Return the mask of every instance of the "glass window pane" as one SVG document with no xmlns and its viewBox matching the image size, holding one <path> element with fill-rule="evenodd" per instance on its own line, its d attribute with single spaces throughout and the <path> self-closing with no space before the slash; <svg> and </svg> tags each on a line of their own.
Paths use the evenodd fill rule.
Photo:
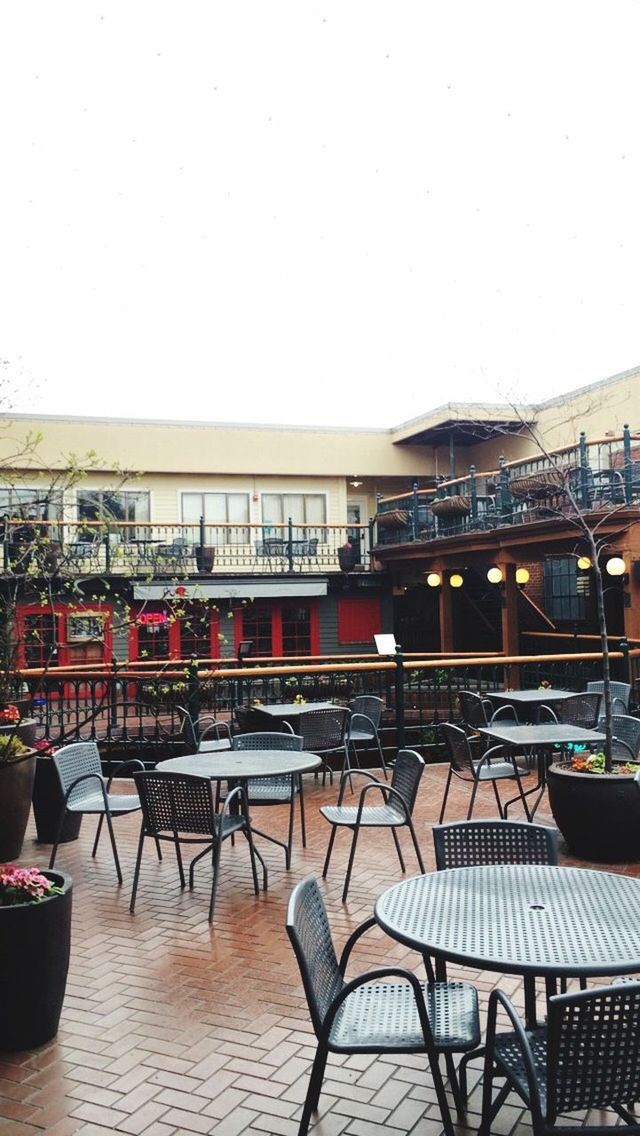
<svg viewBox="0 0 640 1136">
<path fill-rule="evenodd" d="M 228 518 L 229 522 L 238 523 L 248 523 L 249 519 L 249 506 L 248 495 L 244 494 L 228 494 Z"/>
<path fill-rule="evenodd" d="M 264 526 L 274 525 L 282 522 L 282 499 L 280 495 L 274 494 L 262 494 L 262 521 Z"/>
<path fill-rule="evenodd" d="M 203 495 L 198 493 L 182 493 L 182 521 L 186 523 L 193 522 L 198 522 L 203 510 Z"/>
<path fill-rule="evenodd" d="M 304 497 L 299 494 L 284 494 L 282 497 L 282 506 L 285 523 L 290 517 L 294 525 L 301 525 L 305 522 L 304 507 Z"/>
<path fill-rule="evenodd" d="M 227 520 L 226 495 L 222 493 L 205 493 L 204 498 L 205 511 L 204 514 L 206 522 L 211 523 L 225 522 Z"/>
<path fill-rule="evenodd" d="M 305 495 L 305 519 L 308 524 L 312 524 L 321 525 L 326 523 L 326 499 L 323 494 Z"/>
</svg>

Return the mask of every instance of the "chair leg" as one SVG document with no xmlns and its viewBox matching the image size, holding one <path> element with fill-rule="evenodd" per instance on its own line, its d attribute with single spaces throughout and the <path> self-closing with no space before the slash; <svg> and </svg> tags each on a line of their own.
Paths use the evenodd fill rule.
<svg viewBox="0 0 640 1136">
<path fill-rule="evenodd" d="M 353 834 L 349 858 L 342 895 L 342 903 L 346 902 L 348 890 L 350 882 L 359 831 L 358 825 L 353 828 Z"/>
<path fill-rule="evenodd" d="M 444 795 L 439 818 L 439 824 L 442 824 L 445 813 L 446 805 L 451 781 L 452 777 L 452 770 L 450 766 L 447 778 Z"/>
<path fill-rule="evenodd" d="M 219 872 L 221 848 L 223 842 L 221 836 L 214 841 L 212 848 L 212 867 L 213 873 L 208 920 L 210 925 L 213 921 L 213 917 L 216 897 Z M 257 882 L 257 877 L 255 877 L 255 866 L 254 868 L 254 881 Z"/>
<path fill-rule="evenodd" d="M 62 832 L 64 821 L 67 814 L 66 805 L 63 805 L 61 813 L 55 840 L 52 850 L 48 867 L 50 871 L 54 866 L 58 848 Z"/>
<path fill-rule="evenodd" d="M 322 874 L 322 878 L 326 879 L 332 852 L 337 830 L 337 826 L 333 824 L 330 836 Z"/>
<path fill-rule="evenodd" d="M 398 837 L 395 827 L 391 827 L 391 831 L 402 872 L 405 873 L 406 869 L 402 854 Z"/>
<path fill-rule="evenodd" d="M 474 807 L 478 786 L 478 781 L 474 781 L 468 810 L 466 819 L 469 820 L 471 819 Z"/>
<path fill-rule="evenodd" d="M 496 781 L 492 781 L 492 785 L 497 805 L 499 815 L 501 819 L 505 819 L 502 805 Z"/>
<path fill-rule="evenodd" d="M 143 821 L 141 828 L 138 846 L 131 897 L 129 909 L 132 915 L 135 910 L 135 904 L 137 892 L 144 843 L 145 831 Z"/>
<path fill-rule="evenodd" d="M 92 852 L 92 858 L 96 857 L 99 842 L 104 819 L 104 814 L 100 814 L 94 842 Z"/>
<path fill-rule="evenodd" d="M 388 773 L 383 750 L 379 735 L 376 730 L 376 741 L 379 753 L 382 768 L 385 780 L 388 780 Z"/>
<path fill-rule="evenodd" d="M 422 874 L 425 874 L 425 868 L 413 823 L 411 819 L 409 819 L 407 827 L 408 827 L 411 835 L 417 859 L 420 870 Z"/>
<path fill-rule="evenodd" d="M 430 1054 L 428 1058 L 442 1119 L 444 1131 L 447 1136 L 454 1136 L 454 1132 L 449 1108 L 437 1056 Z"/>
<path fill-rule="evenodd" d="M 314 1060 L 297 1136 L 307 1136 L 312 1112 L 317 1111 L 328 1053 L 326 1047 L 319 1044 Z"/>
<path fill-rule="evenodd" d="M 300 821 L 301 831 L 302 847 L 306 849 L 306 830 L 304 804 L 303 781 L 301 773 L 298 777 L 299 799 Z"/>
<path fill-rule="evenodd" d="M 290 808 L 289 817 L 288 836 L 287 845 L 285 851 L 285 865 L 287 870 L 290 870 L 292 849 L 295 811 L 295 791 L 292 778 Z"/>
<path fill-rule="evenodd" d="M 463 1117 L 466 1112 L 466 1097 L 462 1094 L 452 1053 L 445 1053 L 445 1061 L 447 1074 L 455 1104 L 456 1112 L 459 1117 Z"/>
<path fill-rule="evenodd" d="M 107 808 L 104 814 L 106 818 L 116 870 L 119 884 L 122 885 L 123 879 L 119 860 L 117 850 L 111 815 L 109 809 Z"/>
<path fill-rule="evenodd" d="M 181 887 L 183 889 L 185 888 L 186 884 L 182 857 L 178 835 L 175 830 L 173 833 L 173 840 L 175 849 Z M 193 865 L 190 865 L 190 888 L 193 888 Z"/>
</svg>

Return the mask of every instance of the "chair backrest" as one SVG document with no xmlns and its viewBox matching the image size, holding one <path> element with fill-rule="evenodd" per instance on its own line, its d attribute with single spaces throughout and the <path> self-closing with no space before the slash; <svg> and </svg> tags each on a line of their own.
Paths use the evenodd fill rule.
<svg viewBox="0 0 640 1136">
<path fill-rule="evenodd" d="M 630 715 L 612 715 L 613 737 L 612 757 L 620 757 L 626 760 L 632 760 L 628 749 L 623 745 L 616 746 L 616 738 L 627 745 L 637 759 L 640 749 L 640 719 Z M 605 729 L 606 719 L 601 716 L 598 722 L 598 728 L 601 732 Z"/>
<path fill-rule="evenodd" d="M 425 766 L 424 759 L 413 750 L 399 750 L 393 768 L 391 786 L 402 796 L 410 816 L 412 815 L 416 800 L 420 782 Z M 398 802 L 391 796 L 389 800 L 389 806 L 394 810 L 404 815 Z"/>
<path fill-rule="evenodd" d="M 356 697 L 348 703 L 352 714 L 359 714 L 364 715 L 370 719 L 376 729 L 379 727 L 382 713 L 385 708 L 385 704 L 384 700 L 376 696 L 370 695 L 362 695 Z M 362 723 L 363 727 L 366 727 L 366 723 Z"/>
<path fill-rule="evenodd" d="M 305 711 L 299 715 L 298 724 L 298 729 L 304 743 L 303 748 L 307 751 L 314 753 L 337 748 L 344 745 L 350 712 L 346 707 L 335 707 Z"/>
<path fill-rule="evenodd" d="M 467 736 L 464 730 L 460 727 L 450 723 L 443 723 L 440 728 L 442 737 L 445 743 L 449 760 L 451 765 L 455 771 L 469 775 L 475 776 L 475 769 Z"/>
<path fill-rule="evenodd" d="M 103 781 L 101 761 L 97 744 L 91 741 L 70 744 L 61 748 L 51 756 L 56 768 L 63 796 L 75 780 L 84 774 L 93 773 L 100 775 Z M 85 781 L 73 791 L 69 799 L 70 803 L 77 804 L 81 802 L 82 798 L 90 793 L 95 793 L 97 786 L 97 781 Z"/>
<path fill-rule="evenodd" d="M 482 727 L 486 727 L 488 723 L 484 700 L 476 693 L 469 691 L 460 691 L 458 694 L 458 702 L 462 718 L 466 725 L 476 729 Z"/>
<path fill-rule="evenodd" d="M 324 1019 L 330 1006 L 344 985 L 332 939 L 325 906 L 315 878 L 311 876 L 298 883 L 290 897 L 287 911 L 286 928 L 298 962 L 312 1021 L 316 1035 L 320 1037 Z"/>
<path fill-rule="evenodd" d="M 612 700 L 624 704 L 624 713 L 628 712 L 630 699 L 631 685 L 625 682 L 613 681 L 610 684 L 611 696 Z M 587 692 L 603 695 L 604 689 L 604 685 L 603 681 L 591 681 L 587 683 Z"/>
<path fill-rule="evenodd" d="M 317 550 L 319 541 L 318 537 L 309 538 L 306 554 L 311 557 L 315 557 L 317 554 Z"/>
<path fill-rule="evenodd" d="M 199 741 L 193 721 L 188 711 L 184 708 L 176 705 L 175 709 L 179 719 L 182 733 L 184 737 L 187 748 L 192 752 L 197 752 Z"/>
<path fill-rule="evenodd" d="M 638 1101 L 640 1094 L 640 982 L 633 982 L 551 997 L 548 1004 L 547 1034 L 547 1121 L 553 1123 L 560 1113 L 586 1109 L 599 1109 L 614 1105 L 626 1105 Z"/>
<path fill-rule="evenodd" d="M 558 865 L 558 833 L 550 827 L 529 823 L 500 820 L 458 822 L 433 827 L 433 835 L 437 870 L 461 867 L 501 864 L 523 864 Z"/>
<path fill-rule="evenodd" d="M 154 835 L 164 832 L 210 835 L 216 834 L 212 785 L 209 778 L 153 770 L 137 773 L 134 777 L 141 804 L 144 826 L 147 834 Z"/>
<path fill-rule="evenodd" d="M 232 740 L 232 749 L 237 750 L 270 750 L 303 751 L 303 737 L 294 734 L 274 732 L 259 732 L 236 735 Z"/>
<path fill-rule="evenodd" d="M 264 723 L 264 717 L 257 712 L 248 707 L 238 705 L 233 708 L 233 715 L 235 726 L 241 735 L 247 732 L 258 732 L 261 723 Z"/>
<path fill-rule="evenodd" d="M 578 693 L 557 704 L 556 713 L 559 723 L 581 726 L 588 729 L 595 728 L 598 720 L 601 697 L 599 693 Z"/>
</svg>

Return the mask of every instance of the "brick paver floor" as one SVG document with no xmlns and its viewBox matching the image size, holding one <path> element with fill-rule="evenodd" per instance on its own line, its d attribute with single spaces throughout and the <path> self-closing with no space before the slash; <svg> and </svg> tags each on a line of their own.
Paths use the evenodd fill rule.
<svg viewBox="0 0 640 1136">
<path fill-rule="evenodd" d="M 320 876 L 330 828 L 318 814 L 318 805 L 334 800 L 337 792 L 309 778 L 307 791 L 308 847 L 302 850 L 298 832 L 290 871 L 285 871 L 282 850 L 261 841 L 270 871 L 268 892 L 253 896 L 246 841 L 225 842 L 214 926 L 208 926 L 209 867 L 201 865 L 194 893 L 180 891 L 172 850 L 159 865 L 148 841 L 135 916 L 128 909 L 139 823 L 135 814 L 115 821 L 126 883 L 118 888 L 106 837 L 95 861 L 90 857 L 95 821 L 84 817 L 80 840 L 60 847 L 58 866 L 73 875 L 74 887 L 72 959 L 58 1039 L 35 1051 L 0 1055 L 0 1136 L 107 1136 L 114 1132 L 145 1136 L 277 1134 L 295 1136 L 315 1045 L 297 967 L 284 930 L 285 905 L 295 882 L 310 873 Z M 442 1128 L 426 1061 L 416 1058 L 330 1057 L 313 1136 L 398 1136 L 403 1133 L 438 1136 Z M 389 832 L 362 834 L 347 905 L 340 902 L 350 834 L 339 832 L 328 881 L 322 885 L 337 945 L 370 913 L 378 893 L 402 877 Z M 438 816 L 446 768 L 430 765 L 423 776 L 415 817 L 427 870 L 434 867 L 430 828 Z M 353 970 L 390 960 L 421 971 L 420 958 L 376 931 L 355 951 Z M 449 967 L 449 974 L 476 983 L 484 1009 L 490 989 L 497 983 L 522 1006 L 520 979 Z M 504 1107 L 493 1129 L 498 1134 L 528 1130 L 519 1107 Z M 46 866 L 50 848 L 37 844 L 30 827 L 20 862 Z M 258 826 L 286 832 L 287 809 L 260 809 Z M 466 788 L 456 786 L 450 797 L 447 820 L 463 818 L 468 800 Z M 490 787 L 481 790 L 477 817 L 495 815 Z M 470 1130 L 478 1129 L 479 1090 L 471 1093 L 467 1123 Z M 409 873 L 417 870 L 406 830 L 400 834 Z M 544 802 L 537 819 L 550 823 Z M 480 1079 L 479 1063 L 471 1081 Z"/>
</svg>

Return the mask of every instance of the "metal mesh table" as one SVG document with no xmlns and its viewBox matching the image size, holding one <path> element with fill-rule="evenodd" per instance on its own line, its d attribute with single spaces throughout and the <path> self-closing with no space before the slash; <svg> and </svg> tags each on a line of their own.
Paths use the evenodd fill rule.
<svg viewBox="0 0 640 1136">
<path fill-rule="evenodd" d="M 640 971 L 640 880 L 616 874 L 576 868 L 529 865 L 494 865 L 441 871 L 403 881 L 382 894 L 375 906 L 375 917 L 382 928 L 394 938 L 429 955 L 487 970 L 524 976 L 528 1020 L 535 1020 L 535 976 L 552 978 L 615 975 Z"/>
</svg>

